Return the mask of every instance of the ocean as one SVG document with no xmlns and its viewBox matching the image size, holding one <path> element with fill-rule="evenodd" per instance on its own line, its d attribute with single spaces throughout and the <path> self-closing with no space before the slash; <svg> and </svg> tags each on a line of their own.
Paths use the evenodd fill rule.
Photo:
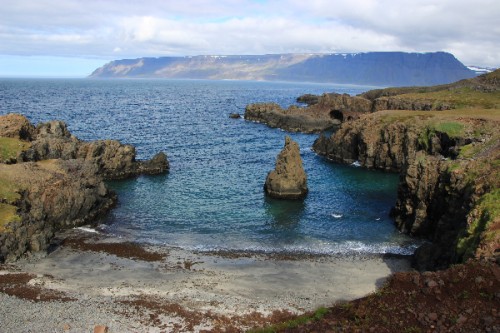
<svg viewBox="0 0 500 333">
<path fill-rule="evenodd" d="M 222 250 L 325 254 L 412 254 L 419 242 L 397 232 L 389 215 L 390 208 L 395 204 L 398 175 L 367 170 L 353 166 L 334 164 L 315 154 L 310 148 L 318 134 L 289 133 L 241 119 L 229 119 L 230 112 L 243 114 L 246 104 L 257 102 L 275 102 L 285 107 L 296 103 L 295 98 L 305 93 L 318 94 L 329 92 L 358 94 L 374 87 L 327 84 L 237 81 L 121 79 L 117 80 L 71 79 L 0 79 L 0 114 L 21 113 L 35 123 L 57 119 L 65 121 L 73 134 L 82 140 L 116 139 L 136 147 L 138 159 L 149 159 L 159 150 L 167 153 L 171 168 L 169 174 L 156 176 L 141 176 L 128 180 L 108 182 L 110 188 L 118 192 L 119 204 L 101 223 L 97 230 L 131 241 L 203 251 Z M 300 144 L 304 167 L 308 176 L 309 193 L 304 201 L 284 201 L 267 198 L 264 194 L 263 186 L 267 173 L 274 168 L 276 157 L 284 145 L 285 135 L 289 135 Z"/>
</svg>

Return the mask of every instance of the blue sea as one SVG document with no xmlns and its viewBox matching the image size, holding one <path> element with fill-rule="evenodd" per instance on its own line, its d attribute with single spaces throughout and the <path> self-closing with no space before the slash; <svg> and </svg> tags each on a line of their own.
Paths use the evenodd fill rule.
<svg viewBox="0 0 500 333">
<path fill-rule="evenodd" d="M 148 159 L 160 150 L 167 153 L 171 168 L 167 175 L 144 176 L 122 181 L 110 182 L 109 186 L 119 194 L 119 204 L 102 222 L 100 229 L 112 235 L 133 241 L 207 251 L 214 250 L 234 250 L 321 254 L 346 254 L 351 253 L 374 254 L 389 253 L 410 255 L 415 249 L 418 242 L 398 233 L 389 217 L 390 207 L 395 204 L 398 179 L 396 174 L 365 170 L 354 166 L 334 164 L 315 154 L 310 148 L 318 135 L 290 133 L 241 119 L 229 119 L 230 112 L 243 114 L 246 104 L 257 102 L 275 102 L 285 107 L 296 103 L 295 98 L 305 93 L 320 94 L 327 92 L 358 94 L 374 87 L 329 84 L 188 80 L 164 80 L 20 79 L 0 79 L 0 114 L 22 113 L 35 123 L 57 119 L 65 121 L 73 134 L 83 140 L 116 139 L 136 147 L 139 159 Z M 285 135 L 289 135 L 300 144 L 303 162 L 308 178 L 309 193 L 304 201 L 280 201 L 264 197 L 263 186 L 267 173 L 274 168 L 276 156 L 283 147 Z"/>
</svg>

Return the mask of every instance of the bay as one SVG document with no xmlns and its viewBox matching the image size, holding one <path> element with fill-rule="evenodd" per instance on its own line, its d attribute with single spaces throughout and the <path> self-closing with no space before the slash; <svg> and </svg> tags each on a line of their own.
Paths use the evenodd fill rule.
<svg viewBox="0 0 500 333">
<path fill-rule="evenodd" d="M 397 175 L 330 163 L 313 153 L 311 147 L 317 135 L 286 132 L 240 119 L 229 119 L 229 113 L 243 113 L 246 105 L 255 102 L 275 102 L 285 107 L 295 103 L 296 97 L 305 93 L 320 94 L 326 92 L 357 94 L 374 87 L 303 83 L 183 80 L 6 79 L 0 79 L 0 114 L 22 113 L 35 123 L 57 119 L 65 121 L 73 134 L 83 140 L 114 139 L 136 146 L 139 160 L 149 158 L 162 149 L 168 154 L 171 170 L 167 175 L 138 177 L 133 179 L 108 183 L 119 195 L 119 205 L 102 222 L 100 229 L 128 240 L 200 250 L 242 250 L 333 254 L 338 253 L 382 253 L 411 254 L 417 245 L 416 241 L 398 233 L 388 214 L 396 199 Z M 263 186 L 267 173 L 274 168 L 275 159 L 284 144 L 285 135 L 289 135 L 299 143 L 310 190 L 306 200 L 299 202 L 274 200 L 264 197 Z"/>
</svg>

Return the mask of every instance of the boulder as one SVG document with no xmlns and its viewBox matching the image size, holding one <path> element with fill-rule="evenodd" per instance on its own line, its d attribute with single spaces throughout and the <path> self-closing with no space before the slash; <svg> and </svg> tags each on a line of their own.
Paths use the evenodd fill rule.
<svg viewBox="0 0 500 333">
<path fill-rule="evenodd" d="M 286 135 L 284 147 L 277 157 L 275 170 L 268 173 L 264 187 L 265 193 L 271 197 L 279 199 L 301 199 L 305 197 L 308 191 L 307 184 L 307 176 L 303 168 L 302 161 L 300 155 L 300 150 L 299 145 Z"/>
</svg>

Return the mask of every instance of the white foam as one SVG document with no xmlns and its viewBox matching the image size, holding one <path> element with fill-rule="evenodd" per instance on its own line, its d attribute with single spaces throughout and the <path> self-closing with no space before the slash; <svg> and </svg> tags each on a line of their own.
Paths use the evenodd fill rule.
<svg viewBox="0 0 500 333">
<path fill-rule="evenodd" d="M 331 216 L 337 219 L 341 218 L 344 216 L 342 214 L 332 213 Z"/>
<path fill-rule="evenodd" d="M 91 233 L 100 233 L 96 230 L 91 228 L 85 227 L 79 227 L 75 228 L 75 229 Z"/>
<path fill-rule="evenodd" d="M 359 161 L 356 161 L 351 164 L 351 165 L 356 167 L 360 167 L 361 165 Z"/>
</svg>

